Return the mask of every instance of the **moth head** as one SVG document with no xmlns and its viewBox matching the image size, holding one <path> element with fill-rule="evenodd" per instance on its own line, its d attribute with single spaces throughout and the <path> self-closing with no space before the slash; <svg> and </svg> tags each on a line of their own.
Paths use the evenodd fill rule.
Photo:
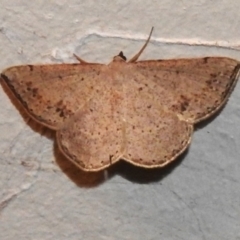
<svg viewBox="0 0 240 240">
<path fill-rule="evenodd" d="M 113 57 L 113 62 L 126 62 L 127 59 L 124 55 L 122 51 L 118 54 L 118 55 Z"/>
</svg>

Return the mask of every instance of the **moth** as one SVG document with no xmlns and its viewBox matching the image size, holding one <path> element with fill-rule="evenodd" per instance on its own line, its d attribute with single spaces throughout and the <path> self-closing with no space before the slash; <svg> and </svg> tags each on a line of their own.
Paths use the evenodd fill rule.
<svg viewBox="0 0 240 240">
<path fill-rule="evenodd" d="M 98 171 L 108 167 L 121 159 L 144 168 L 155 168 L 165 166 L 173 161 L 188 148 L 194 129 L 194 125 L 208 118 L 217 112 L 227 101 L 238 79 L 240 66 L 239 61 L 224 57 L 213 57 L 161 60 L 149 60 L 137 61 L 150 40 L 153 27 L 147 41 L 138 53 L 128 61 L 121 51 L 109 64 L 89 63 L 74 54 L 79 63 L 71 64 L 23 65 L 7 68 L 1 74 L 2 83 L 8 86 L 32 119 L 45 126 L 56 131 L 56 141 L 61 152 L 71 161 L 84 171 Z"/>
</svg>

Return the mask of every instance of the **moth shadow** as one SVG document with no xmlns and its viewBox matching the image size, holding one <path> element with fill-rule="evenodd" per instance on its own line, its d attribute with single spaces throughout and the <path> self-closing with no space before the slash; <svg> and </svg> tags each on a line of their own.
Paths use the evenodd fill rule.
<svg viewBox="0 0 240 240">
<path fill-rule="evenodd" d="M 3 89 L 26 123 L 28 125 L 36 132 L 54 141 L 54 150 L 55 160 L 58 165 L 61 169 L 77 186 L 82 187 L 95 187 L 106 181 L 105 171 L 93 172 L 87 172 L 83 171 L 76 166 L 63 155 L 58 148 L 55 139 L 55 131 L 49 129 L 41 125 L 35 121 L 30 118 L 23 107 L 20 103 L 16 98 L 10 89 L 1 81 L 1 84 Z M 107 169 L 108 175 L 108 179 L 112 178 L 115 175 L 119 175 L 128 180 L 134 182 L 142 184 L 161 181 L 163 179 L 175 169 L 183 160 L 187 154 L 188 148 L 185 152 L 169 165 L 163 168 L 146 169 L 139 167 L 133 165 L 124 161 L 120 161 L 116 163 Z M 195 131 L 202 128 L 214 120 L 221 112 L 225 106 L 224 104 L 214 115 L 203 121 L 195 125 Z"/>
<path fill-rule="evenodd" d="M 140 183 L 144 184 L 145 183 L 155 182 L 160 181 L 173 171 L 182 162 L 186 156 L 189 150 L 189 148 L 187 148 L 177 159 L 170 164 L 162 168 L 146 169 L 139 167 L 133 165 L 125 161 L 121 161 L 113 165 L 109 170 L 109 176 L 113 175 L 118 174 L 127 179 L 133 182 Z M 210 116 L 206 119 L 194 125 L 194 131 L 197 131 L 203 128 L 207 125 L 211 123 L 214 119 L 218 117 L 225 107 L 226 103 L 222 106 L 222 107 L 217 110 L 212 116 Z"/>
<path fill-rule="evenodd" d="M 207 125 L 214 121 L 221 113 L 226 106 L 226 102 L 223 106 L 220 106 L 222 107 L 218 109 L 214 114 L 210 116 L 206 119 L 203 120 L 198 123 L 197 122 L 194 126 L 194 131 L 197 131 L 203 128 Z"/>
<path fill-rule="evenodd" d="M 57 164 L 65 175 L 79 187 L 90 188 L 96 187 L 105 181 L 105 176 L 104 171 L 94 172 L 88 172 L 84 171 L 79 168 L 64 156 L 60 151 L 57 145 L 56 140 L 54 143 L 54 150 L 55 160 Z"/>
<path fill-rule="evenodd" d="M 56 162 L 61 169 L 68 177 L 72 181 L 78 186 L 88 188 L 96 187 L 112 178 L 116 175 L 120 175 L 121 176 L 129 181 L 141 184 L 145 184 L 153 182 L 159 182 L 174 170 L 183 160 L 188 153 L 188 149 L 180 156 L 174 161 L 170 164 L 165 167 L 161 168 L 143 169 L 145 168 L 135 166 L 123 160 L 121 160 L 111 166 L 105 170 L 100 171 L 96 172 L 86 172 L 80 169 L 74 164 L 65 157 L 60 151 L 55 140 L 54 146 L 54 150 L 55 158 Z"/>
<path fill-rule="evenodd" d="M 123 160 L 120 161 L 113 165 L 108 169 L 108 173 L 109 177 L 111 177 L 117 174 L 130 181 L 135 183 L 144 184 L 161 181 L 163 179 L 175 169 L 183 160 L 187 154 L 188 152 L 188 148 L 186 151 L 170 164 L 162 168 L 154 168 L 148 169 L 140 167 L 135 166 Z"/>
<path fill-rule="evenodd" d="M 30 118 L 28 114 L 22 105 L 9 88 L 4 83 L 4 81 L 0 81 L 1 83 L 2 88 L 9 98 L 12 104 L 14 105 L 25 122 L 32 130 L 47 138 L 52 140 L 54 144 L 54 148 L 55 161 L 61 169 L 77 186 L 84 187 L 94 187 L 100 184 L 104 181 L 104 172 L 102 171 L 94 173 L 85 172 L 81 170 L 65 157 L 60 152 L 56 144 L 55 131 L 43 126 L 37 122 Z"/>
</svg>

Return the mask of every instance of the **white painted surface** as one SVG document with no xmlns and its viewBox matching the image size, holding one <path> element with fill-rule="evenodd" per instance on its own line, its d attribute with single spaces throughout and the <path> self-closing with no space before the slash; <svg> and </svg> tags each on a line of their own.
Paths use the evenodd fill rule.
<svg viewBox="0 0 240 240">
<path fill-rule="evenodd" d="M 240 88 L 238 84 L 227 105 L 217 117 L 202 128 L 195 132 L 192 144 L 188 152 L 180 161 L 169 168 L 157 171 L 144 171 L 126 164 L 119 164 L 109 171 L 109 180 L 99 180 L 102 176 L 85 174 L 78 170 L 67 161 L 58 157 L 52 139 L 47 137 L 48 133 L 41 135 L 33 123 L 26 124 L 23 118 L 2 89 L 0 90 L 0 239 L 10 240 L 15 239 L 23 240 L 30 239 L 85 239 L 129 239 L 133 240 L 160 239 L 204 239 L 219 240 L 240 239 L 240 127 Z M 236 50 L 240 45 L 240 33 L 239 29 L 240 17 L 240 1 L 232 0 L 206 1 L 169 0 L 159 1 L 128 0 L 122 1 L 89 1 L 71 0 L 34 1 L 0 0 L 0 70 L 11 65 L 58 62 L 73 62 L 73 51 L 86 60 L 107 63 L 122 49 L 128 58 L 138 51 L 148 34 L 151 27 L 155 27 L 152 41 L 140 59 L 190 57 L 212 55 L 220 55 L 240 59 L 240 52 Z M 229 48 L 215 48 L 216 44 L 227 46 Z M 91 182 L 96 183 L 90 187 Z"/>
</svg>

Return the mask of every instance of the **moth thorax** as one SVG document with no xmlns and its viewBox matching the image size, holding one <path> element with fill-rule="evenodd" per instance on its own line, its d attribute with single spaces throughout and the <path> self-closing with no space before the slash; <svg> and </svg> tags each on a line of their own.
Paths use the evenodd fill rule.
<svg viewBox="0 0 240 240">
<path fill-rule="evenodd" d="M 114 56 L 113 59 L 112 63 L 113 62 L 125 62 L 127 61 L 122 58 L 123 57 L 118 56 Z"/>
<path fill-rule="evenodd" d="M 118 54 L 118 55 L 113 57 L 113 62 L 126 62 L 127 59 L 124 55 L 122 51 Z"/>
</svg>

